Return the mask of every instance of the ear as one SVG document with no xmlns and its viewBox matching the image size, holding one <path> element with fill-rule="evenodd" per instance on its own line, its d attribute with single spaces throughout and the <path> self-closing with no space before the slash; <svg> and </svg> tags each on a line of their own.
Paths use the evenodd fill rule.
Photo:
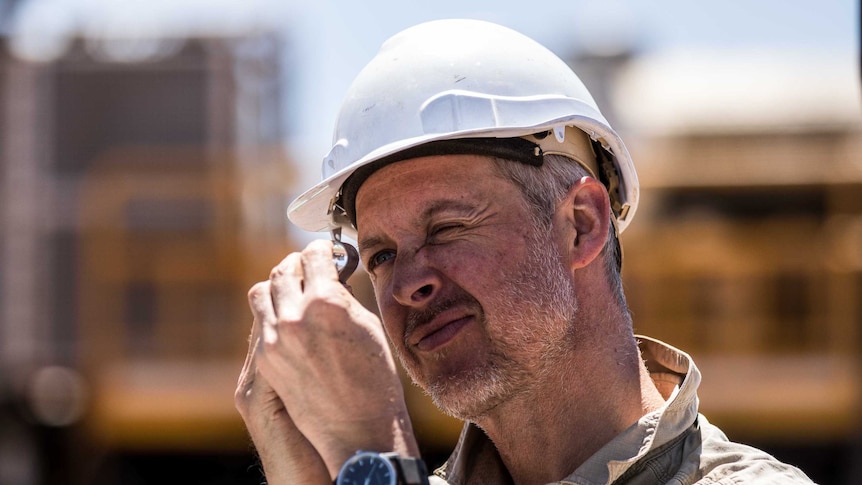
<svg viewBox="0 0 862 485">
<path fill-rule="evenodd" d="M 583 177 L 571 186 L 568 193 L 558 205 L 555 216 L 555 221 L 562 230 L 566 250 L 569 254 L 570 266 L 572 270 L 582 268 L 587 266 L 599 257 L 607 241 L 610 221 L 610 205 L 608 193 L 603 185 L 598 181 L 590 177 Z"/>
</svg>

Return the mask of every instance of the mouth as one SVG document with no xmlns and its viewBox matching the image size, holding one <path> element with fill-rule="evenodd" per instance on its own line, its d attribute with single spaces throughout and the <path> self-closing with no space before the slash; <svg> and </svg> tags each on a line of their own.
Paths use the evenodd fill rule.
<svg viewBox="0 0 862 485">
<path fill-rule="evenodd" d="M 429 322 L 416 328 L 407 338 L 408 344 L 420 351 L 426 352 L 433 351 L 445 345 L 454 339 L 457 334 L 474 319 L 472 315 L 462 315 L 450 314 L 447 312 Z"/>
</svg>

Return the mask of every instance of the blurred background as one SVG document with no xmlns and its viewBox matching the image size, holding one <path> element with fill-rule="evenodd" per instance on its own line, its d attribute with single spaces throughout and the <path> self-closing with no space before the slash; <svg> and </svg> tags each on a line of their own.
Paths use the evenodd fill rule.
<svg viewBox="0 0 862 485">
<path fill-rule="evenodd" d="M 862 119 L 860 115 L 859 6 L 851 0 L 724 2 L 620 0 L 527 4 L 510 0 L 460 2 L 444 0 L 408 6 L 405 2 L 168 0 L 0 0 L 0 485 L 257 484 L 263 480 L 231 396 L 245 355 L 251 320 L 245 301 L 246 290 L 286 254 L 317 236 L 289 227 L 284 212 L 289 200 L 318 178 L 338 106 L 351 80 L 387 37 L 413 24 L 437 18 L 466 17 L 490 20 L 515 28 L 547 45 L 576 69 L 633 153 L 642 183 L 642 206 L 624 238 L 624 278 L 637 332 L 662 339 L 691 353 L 703 372 L 702 412 L 734 439 L 758 446 L 800 467 L 821 484 L 862 483 L 862 354 Z M 461 425 L 438 414 L 415 388 L 409 387 L 408 398 L 425 457 L 433 467 L 446 458 Z M 367 280 L 360 271 L 352 281 L 364 303 L 374 306 Z"/>
</svg>

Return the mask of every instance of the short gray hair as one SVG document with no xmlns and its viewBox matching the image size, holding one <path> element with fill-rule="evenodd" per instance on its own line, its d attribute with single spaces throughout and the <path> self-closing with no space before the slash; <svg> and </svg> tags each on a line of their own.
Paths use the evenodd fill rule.
<svg viewBox="0 0 862 485">
<path fill-rule="evenodd" d="M 499 175 L 517 185 L 531 209 L 532 222 L 534 227 L 550 229 L 551 224 L 556 205 L 565 196 L 572 185 L 585 176 L 593 177 L 584 167 L 567 157 L 560 155 L 545 155 L 541 168 L 496 157 L 494 165 Z M 621 274 L 621 249 L 613 220 L 610 225 L 608 239 L 603 250 L 605 272 L 612 290 L 621 309 L 628 314 L 628 308 L 623 290 Z"/>
</svg>

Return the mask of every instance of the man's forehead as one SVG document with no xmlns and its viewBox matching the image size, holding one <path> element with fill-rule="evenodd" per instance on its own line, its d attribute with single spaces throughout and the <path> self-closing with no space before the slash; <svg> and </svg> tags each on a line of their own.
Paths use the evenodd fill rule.
<svg viewBox="0 0 862 485">
<path fill-rule="evenodd" d="M 441 155 L 402 160 L 379 168 L 368 175 L 356 191 L 355 201 L 358 205 L 362 198 L 373 191 L 375 198 L 388 193 L 392 195 L 404 192 L 430 199 L 434 198 L 437 192 L 452 190 L 464 191 L 481 183 L 493 174 L 493 158 L 475 155 Z"/>
<path fill-rule="evenodd" d="M 357 168 L 341 186 L 335 204 L 355 227 L 357 222 L 356 200 L 359 190 L 370 177 L 394 166 L 401 168 L 408 164 L 426 160 L 463 160 L 461 167 L 488 166 L 494 158 L 500 158 L 516 161 L 529 165 L 541 166 L 543 159 L 539 145 L 523 138 L 471 138 L 439 140 L 409 148 L 368 163 Z"/>
<path fill-rule="evenodd" d="M 442 211 L 469 211 L 475 208 L 476 203 L 494 196 L 488 190 L 503 181 L 492 170 L 493 162 L 490 157 L 471 155 L 447 155 L 406 160 L 382 167 L 368 176 L 357 192 L 356 199 L 357 229 L 361 230 L 362 222 L 378 223 L 391 216 L 400 215 L 409 210 L 409 216 L 415 220 L 425 220 Z M 374 220 L 370 220 L 369 212 L 373 213 Z"/>
</svg>

